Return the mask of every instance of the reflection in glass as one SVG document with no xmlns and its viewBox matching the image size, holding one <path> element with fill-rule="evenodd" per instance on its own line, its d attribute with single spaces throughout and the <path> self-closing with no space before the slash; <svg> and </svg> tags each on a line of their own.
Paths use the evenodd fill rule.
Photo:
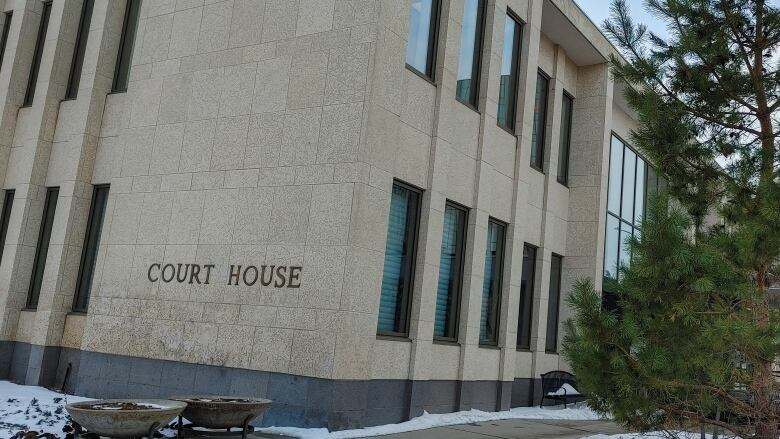
<svg viewBox="0 0 780 439">
<path fill-rule="evenodd" d="M 635 193 L 634 198 L 635 202 L 634 211 L 633 222 L 635 226 L 638 226 L 644 213 L 645 197 L 645 187 L 646 179 L 645 181 L 646 163 L 641 159 L 637 159 L 636 178 Z"/>
<path fill-rule="evenodd" d="M 617 218 L 610 214 L 607 214 L 607 220 L 605 244 L 604 269 L 604 277 L 613 279 L 617 279 L 618 265 L 618 260 L 620 236 L 620 222 Z"/>
<path fill-rule="evenodd" d="M 620 210 L 621 180 L 622 180 L 623 152 L 624 148 L 622 142 L 614 136 L 611 143 L 611 147 L 609 171 L 608 202 L 608 211 L 613 213 L 619 216 Z"/>
<path fill-rule="evenodd" d="M 436 304 L 434 328 L 434 336 L 454 339 L 457 335 L 457 322 L 459 291 L 460 287 L 463 255 L 463 240 L 465 233 L 466 212 L 462 209 L 447 204 L 445 208 L 440 260 L 439 277 L 437 288 Z"/>
<path fill-rule="evenodd" d="M 507 15 L 505 21 L 504 38 L 502 50 L 502 58 L 497 120 L 499 125 L 508 129 L 513 130 L 515 121 L 517 86 L 517 68 L 519 52 L 520 38 L 520 24 L 511 15 Z"/>
<path fill-rule="evenodd" d="M 520 291 L 520 305 L 517 338 L 517 349 L 530 349 L 530 341 L 531 337 L 533 297 L 536 257 L 536 248 L 525 244 L 523 251 L 523 260 Z"/>
<path fill-rule="evenodd" d="M 499 298 L 501 286 L 501 275 L 503 251 L 504 230 L 504 226 L 495 222 L 490 221 L 488 225 L 488 236 L 486 248 L 480 325 L 480 343 L 494 343 L 497 341 L 498 322 L 498 307 L 500 302 Z"/>
<path fill-rule="evenodd" d="M 418 71 L 426 75 L 430 75 L 430 58 L 429 53 L 432 48 L 431 40 L 432 36 L 432 29 L 433 0 L 413 0 L 411 6 L 407 48 L 406 53 L 406 63 Z"/>
<path fill-rule="evenodd" d="M 622 196 L 622 202 L 620 214 L 621 218 L 629 222 L 633 222 L 633 213 L 635 189 L 636 162 L 637 158 L 635 153 L 630 149 L 626 147 L 625 151 L 623 173 Z"/>
<path fill-rule="evenodd" d="M 482 20 L 483 1 L 479 0 L 466 0 L 464 4 L 464 12 L 461 31 L 459 60 L 456 93 L 457 98 L 472 105 L 476 106 L 477 100 L 479 61 L 481 24 Z"/>
<path fill-rule="evenodd" d="M 377 332 L 394 333 L 406 333 L 406 322 L 413 264 L 414 249 L 417 225 L 419 194 L 403 186 L 395 184 L 392 191 L 383 275 L 380 297 L 380 302 Z"/>
</svg>

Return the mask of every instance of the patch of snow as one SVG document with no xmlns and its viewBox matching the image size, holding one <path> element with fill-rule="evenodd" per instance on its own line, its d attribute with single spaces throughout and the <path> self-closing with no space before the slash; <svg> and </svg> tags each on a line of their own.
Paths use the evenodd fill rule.
<svg viewBox="0 0 780 439">
<path fill-rule="evenodd" d="M 86 401 L 90 399 L 62 394 L 39 387 L 18 385 L 7 381 L 0 381 L 0 438 L 7 438 L 22 430 L 32 430 L 41 433 L 53 433 L 59 436 L 64 436 L 62 428 L 70 418 L 64 408 L 67 403 Z"/>
<path fill-rule="evenodd" d="M 548 392 L 547 395 L 550 396 L 562 396 L 566 395 L 571 396 L 575 396 L 580 394 L 574 387 L 567 383 L 564 383 L 560 388 L 553 392 Z"/>
<path fill-rule="evenodd" d="M 360 429 L 331 432 L 324 428 L 315 428 L 311 429 L 284 427 L 273 427 L 256 429 L 262 433 L 280 434 L 302 439 L 347 439 L 378 436 L 399 433 L 421 430 L 443 426 L 509 419 L 569 420 L 597 420 L 601 419 L 600 415 L 581 404 L 571 408 L 554 408 L 522 407 L 500 412 L 486 412 L 478 410 L 474 410 L 442 414 L 430 414 L 425 412 L 420 416 L 402 423 L 377 426 Z"/>
</svg>

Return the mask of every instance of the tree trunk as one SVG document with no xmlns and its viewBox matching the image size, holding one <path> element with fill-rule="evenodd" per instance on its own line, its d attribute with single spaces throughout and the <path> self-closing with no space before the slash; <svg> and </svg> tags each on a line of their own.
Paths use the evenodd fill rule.
<svg viewBox="0 0 780 439">
<path fill-rule="evenodd" d="M 778 424 L 773 405 L 774 396 L 774 378 L 772 371 L 773 359 L 757 358 L 752 360 L 753 375 L 752 390 L 754 401 L 754 407 L 757 413 L 756 420 L 755 439 L 778 439 Z M 761 329 L 769 329 L 769 314 L 767 270 L 763 268 L 757 271 L 756 285 L 763 293 L 761 298 L 754 304 L 754 317 L 756 326 Z"/>
</svg>

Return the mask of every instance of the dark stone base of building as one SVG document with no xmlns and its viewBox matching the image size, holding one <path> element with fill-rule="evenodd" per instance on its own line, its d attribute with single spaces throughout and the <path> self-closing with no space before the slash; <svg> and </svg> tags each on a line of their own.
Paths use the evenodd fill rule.
<svg viewBox="0 0 780 439">
<path fill-rule="evenodd" d="M 402 422 L 421 414 L 424 410 L 434 414 L 473 409 L 496 411 L 537 403 L 541 387 L 538 379 L 517 379 L 513 382 L 481 381 L 341 380 L 332 380 L 261 371 L 107 354 L 60 347 L 45 347 L 16 342 L 0 341 L 0 378 L 20 383 L 62 389 L 67 393 L 94 398 L 162 398 L 186 394 L 213 394 L 268 398 L 274 401 L 257 426 L 328 427 L 331 431 Z"/>
</svg>

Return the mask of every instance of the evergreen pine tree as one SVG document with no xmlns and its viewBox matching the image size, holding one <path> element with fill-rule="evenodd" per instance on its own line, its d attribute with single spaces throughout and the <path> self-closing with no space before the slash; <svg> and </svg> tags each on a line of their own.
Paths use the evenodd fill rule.
<svg viewBox="0 0 780 439">
<path fill-rule="evenodd" d="M 569 299 L 576 316 L 567 323 L 564 352 L 583 390 L 591 395 L 592 406 L 631 427 L 643 430 L 685 428 L 705 424 L 748 438 L 777 439 L 780 416 L 780 388 L 773 374 L 773 366 L 780 355 L 780 313 L 771 307 L 770 287 L 780 282 L 780 182 L 777 137 L 780 102 L 780 10 L 764 0 L 645 0 L 646 7 L 667 25 L 669 37 L 658 36 L 632 20 L 624 0 L 615 0 L 604 29 L 626 58 L 611 60 L 614 79 L 632 85 L 625 94 L 629 104 L 639 115 L 640 128 L 632 134 L 632 142 L 651 162 L 668 184 L 667 194 L 659 195 L 643 221 L 640 238 L 631 238 L 631 264 L 620 272 L 618 281 L 611 284 L 619 306 L 617 310 L 602 309 L 601 297 L 589 280 L 577 283 Z M 719 221 L 712 221 L 712 212 L 717 213 Z"/>
</svg>

